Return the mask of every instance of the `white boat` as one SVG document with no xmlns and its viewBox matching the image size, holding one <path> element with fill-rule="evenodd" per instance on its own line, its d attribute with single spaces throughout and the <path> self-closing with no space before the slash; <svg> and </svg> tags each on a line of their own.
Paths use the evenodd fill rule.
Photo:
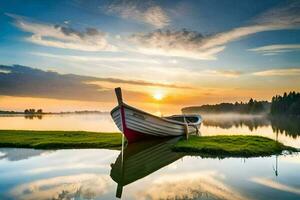
<svg viewBox="0 0 300 200">
<path fill-rule="evenodd" d="M 129 143 L 144 139 L 148 137 L 170 137 L 186 135 L 198 133 L 202 119 L 200 115 L 175 115 L 167 117 L 159 117 L 140 110 L 128 105 L 123 102 L 122 97 L 121 88 L 116 88 L 115 90 L 119 105 L 117 106 L 111 111 L 111 115 L 115 123 L 119 129 L 125 136 Z"/>
</svg>

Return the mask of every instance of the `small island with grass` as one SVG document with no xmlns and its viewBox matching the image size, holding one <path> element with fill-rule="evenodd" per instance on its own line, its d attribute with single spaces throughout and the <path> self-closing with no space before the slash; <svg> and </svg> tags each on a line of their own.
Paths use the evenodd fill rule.
<svg viewBox="0 0 300 200">
<path fill-rule="evenodd" d="M 221 158 L 228 157 L 249 157 L 268 156 L 281 154 L 282 151 L 296 152 L 297 149 L 282 144 L 271 139 L 259 136 L 251 136 L 234 135 L 230 136 L 192 136 L 187 140 L 183 138 L 173 145 L 172 150 L 176 152 L 180 152 L 189 155 L 198 155 L 202 157 L 217 157 Z M 89 148 L 102 148 L 120 150 L 122 143 L 122 138 L 120 133 L 84 132 L 86 131 L 41 131 L 19 130 L 0 130 L 0 147 L 26 148 L 41 149 L 66 149 Z"/>
<path fill-rule="evenodd" d="M 121 133 L 107 133 L 97 132 L 75 131 L 48 131 L 26 130 L 0 130 L 0 147 L 26 148 L 41 149 L 63 149 L 96 148 L 105 148 L 112 149 L 116 148 L 121 147 Z"/>
<path fill-rule="evenodd" d="M 276 141 L 269 138 L 258 136 L 248 135 L 219 135 L 217 136 L 203 136 L 199 137 L 195 136 L 191 136 L 188 140 L 181 140 L 176 144 L 174 145 L 173 150 L 179 152 L 184 152 L 191 155 L 198 155 L 204 157 L 220 157 L 218 158 L 227 157 L 255 157 L 277 155 L 282 153 L 282 151 L 297 152 L 297 149 L 292 147 L 286 146 L 281 143 Z"/>
</svg>

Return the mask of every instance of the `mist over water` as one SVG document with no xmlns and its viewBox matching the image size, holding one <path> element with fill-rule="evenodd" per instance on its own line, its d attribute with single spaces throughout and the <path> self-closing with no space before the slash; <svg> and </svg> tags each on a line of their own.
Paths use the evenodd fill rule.
<svg viewBox="0 0 300 200">
<path fill-rule="evenodd" d="M 201 115 L 204 119 L 203 124 L 206 126 L 211 126 L 220 127 L 225 129 L 233 127 L 241 127 L 246 126 L 251 130 L 264 126 L 269 126 L 271 123 L 267 115 L 265 114 L 260 114 L 256 115 L 246 114 L 226 113 L 216 114 L 211 114 L 205 113 Z"/>
<path fill-rule="evenodd" d="M 220 114 L 215 114 L 201 113 L 203 120 L 200 130 L 202 135 L 238 135 L 242 134 L 247 135 L 258 135 L 268 137 L 279 141 L 287 145 L 288 145 L 300 148 L 300 118 L 282 117 L 271 117 L 266 114 L 253 115 L 249 114 L 224 113 Z M 49 115 L 43 115 L 39 117 L 27 117 L 23 115 L 15 115 L 11 116 L 5 115 L 0 115 L 0 129 L 32 130 L 75 130 L 103 132 L 119 132 L 118 128 L 115 125 L 109 113 L 103 113 L 101 114 L 71 114 Z"/>
</svg>

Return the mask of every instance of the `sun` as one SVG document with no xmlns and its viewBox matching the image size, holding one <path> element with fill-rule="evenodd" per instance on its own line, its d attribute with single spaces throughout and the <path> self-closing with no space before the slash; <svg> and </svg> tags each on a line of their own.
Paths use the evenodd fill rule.
<svg viewBox="0 0 300 200">
<path fill-rule="evenodd" d="M 161 91 L 157 91 L 153 94 L 153 98 L 158 101 L 162 100 L 164 97 L 164 95 Z"/>
</svg>

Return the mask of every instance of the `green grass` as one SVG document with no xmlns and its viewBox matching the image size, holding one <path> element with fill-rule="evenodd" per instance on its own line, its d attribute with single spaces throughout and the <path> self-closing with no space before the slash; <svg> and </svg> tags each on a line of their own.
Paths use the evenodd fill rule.
<svg viewBox="0 0 300 200">
<path fill-rule="evenodd" d="M 121 149 L 121 133 L 115 133 L 88 132 L 82 131 L 43 131 L 21 130 L 0 130 L 0 147 L 28 148 L 41 149 L 47 149 L 94 148 Z M 257 136 L 246 136 L 237 135 L 233 136 L 205 136 L 199 137 L 195 136 L 191 136 L 188 141 L 182 139 L 171 147 L 173 151 L 181 152 L 188 155 L 198 155 L 204 157 L 217 157 L 221 158 L 228 157 L 247 157 L 268 156 L 276 154 L 280 154 L 283 150 L 293 151 L 297 151 L 295 148 L 289 147 L 268 138 Z"/>
<path fill-rule="evenodd" d="M 21 130 L 0 130 L 0 147 L 30 148 L 39 149 L 58 149 L 81 148 L 99 148 L 118 149 L 121 145 L 121 133 L 104 133 L 96 132 L 74 131 L 43 131 Z"/>
<path fill-rule="evenodd" d="M 257 136 L 248 136 L 236 135 L 226 136 L 221 135 L 217 136 L 202 136 L 204 137 L 191 136 L 188 141 L 183 139 L 173 146 L 173 150 L 179 152 L 184 152 L 191 155 L 198 155 L 204 157 L 217 157 L 221 158 L 228 157 L 249 157 L 270 156 L 276 154 L 280 154 L 283 150 L 287 150 L 291 152 L 298 151 L 295 148 L 286 146 L 280 143 L 268 138 Z"/>
</svg>

